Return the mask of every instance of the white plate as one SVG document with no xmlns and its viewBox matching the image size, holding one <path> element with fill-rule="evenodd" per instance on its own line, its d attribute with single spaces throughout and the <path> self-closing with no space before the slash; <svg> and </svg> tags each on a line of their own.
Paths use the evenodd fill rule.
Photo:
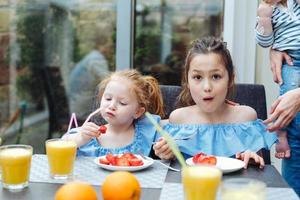
<svg viewBox="0 0 300 200">
<path fill-rule="evenodd" d="M 242 169 L 245 165 L 246 164 L 242 161 L 237 159 L 225 157 L 221 157 L 217 156 L 216 155 L 217 161 L 216 167 L 217 167 L 222 170 L 223 174 L 233 172 Z M 188 159 L 187 158 L 186 163 L 189 165 L 195 165 L 192 160 L 192 157 Z"/>
<path fill-rule="evenodd" d="M 143 159 L 140 155 L 137 155 L 135 154 L 136 157 L 143 160 L 143 165 L 139 166 L 115 166 L 103 164 L 99 163 L 99 159 L 101 158 L 105 158 L 105 156 L 98 157 L 94 159 L 95 164 L 96 164 L 102 168 L 107 170 L 114 171 L 136 171 L 141 170 L 147 168 L 153 164 L 154 162 L 154 160 L 152 158 L 145 156 L 147 159 Z"/>
</svg>

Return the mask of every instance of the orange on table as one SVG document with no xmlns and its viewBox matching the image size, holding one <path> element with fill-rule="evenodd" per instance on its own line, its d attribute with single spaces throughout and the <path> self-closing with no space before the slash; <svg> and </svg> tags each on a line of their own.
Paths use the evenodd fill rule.
<svg viewBox="0 0 300 200">
<path fill-rule="evenodd" d="M 140 185 L 138 181 L 134 175 L 132 173 L 124 171 L 115 171 L 117 172 L 113 172 L 106 177 L 102 186 L 102 195 L 104 200 L 139 200 L 140 198 L 141 190 Z"/>
<path fill-rule="evenodd" d="M 86 183 L 80 182 L 69 182 L 59 188 L 55 195 L 55 200 L 97 200 L 97 194 L 94 188 L 90 185 Z"/>
</svg>

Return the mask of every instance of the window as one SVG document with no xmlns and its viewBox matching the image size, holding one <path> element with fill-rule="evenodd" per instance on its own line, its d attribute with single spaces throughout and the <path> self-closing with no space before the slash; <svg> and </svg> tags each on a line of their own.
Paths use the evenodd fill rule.
<svg viewBox="0 0 300 200">
<path fill-rule="evenodd" d="M 160 84 L 167 84 L 180 85 L 181 76 L 181 72 L 187 50 L 191 41 L 206 36 L 222 36 L 223 26 L 223 0 L 205 0 L 201 1 L 193 0 L 186 1 L 182 0 L 163 0 L 157 1 L 137 0 L 135 10 L 135 29 L 134 52 L 134 67 L 146 74 L 150 74 L 158 78 Z"/>
<path fill-rule="evenodd" d="M 0 2 L 0 39 L 1 43 L 0 54 L 0 127 L 3 133 L 8 134 L 22 129 L 21 125 L 29 125 L 37 120 L 42 120 L 48 117 L 58 118 L 62 116 L 69 116 L 70 112 L 76 111 L 83 119 L 91 109 L 83 107 L 78 111 L 79 106 L 91 104 L 92 97 L 99 81 L 107 72 L 115 70 L 116 1 L 112 0 L 82 0 L 78 1 L 54 0 L 10 1 L 5 0 Z M 83 90 L 85 99 L 80 99 L 74 92 L 82 94 Z M 19 120 L 22 115 L 27 120 L 25 124 Z M 90 66 L 85 68 L 82 66 Z"/>
</svg>

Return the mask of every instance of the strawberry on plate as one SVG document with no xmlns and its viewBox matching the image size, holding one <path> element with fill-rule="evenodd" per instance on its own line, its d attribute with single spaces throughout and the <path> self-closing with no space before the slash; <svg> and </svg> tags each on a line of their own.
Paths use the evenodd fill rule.
<svg viewBox="0 0 300 200">
<path fill-rule="evenodd" d="M 111 165 L 117 165 L 117 160 L 118 156 L 116 156 L 110 153 L 107 153 L 109 154 L 105 154 L 107 155 L 105 156 L 108 161 Z"/>
<path fill-rule="evenodd" d="M 99 158 L 99 163 L 102 164 L 108 165 L 111 163 L 105 158 Z"/>
<path fill-rule="evenodd" d="M 130 163 L 126 157 L 121 157 L 123 156 L 119 157 L 116 159 L 116 165 L 119 166 L 130 166 Z"/>
<path fill-rule="evenodd" d="M 123 157 L 124 157 L 128 159 L 128 160 L 131 159 L 137 158 L 135 155 L 129 152 L 128 153 L 124 153 L 124 154 L 120 156 Z"/>
<path fill-rule="evenodd" d="M 207 155 L 202 152 L 201 152 L 199 153 L 194 156 L 193 157 L 192 159 L 195 164 L 196 162 L 197 164 L 198 160 L 200 160 L 205 156 Z"/>
<path fill-rule="evenodd" d="M 109 153 L 104 156 L 100 156 L 100 157 L 94 159 L 94 162 L 99 166 L 104 169 L 114 171 L 122 170 L 129 171 L 136 171 L 141 170 L 147 168 L 152 165 L 154 162 L 153 158 L 147 157 L 147 159 L 144 159 L 139 155 L 128 152 L 128 153 L 119 154 L 115 154 Z"/>
<path fill-rule="evenodd" d="M 130 166 L 140 166 L 144 164 L 143 160 L 142 160 L 138 158 L 131 158 L 133 159 L 129 159 Z"/>
<path fill-rule="evenodd" d="M 193 156 L 192 160 L 194 164 L 203 164 L 216 165 L 217 161 L 217 158 L 215 156 L 209 155 L 209 156 L 204 153 L 200 152 L 202 153 L 199 153 L 194 156 Z"/>
</svg>

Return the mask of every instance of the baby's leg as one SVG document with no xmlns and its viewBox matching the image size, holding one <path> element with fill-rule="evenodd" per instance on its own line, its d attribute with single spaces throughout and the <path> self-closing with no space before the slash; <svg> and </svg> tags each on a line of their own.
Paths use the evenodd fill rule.
<svg viewBox="0 0 300 200">
<path fill-rule="evenodd" d="M 278 131 L 277 132 L 278 140 L 279 140 L 275 147 L 276 153 L 275 152 L 275 157 L 280 159 L 285 158 L 289 158 L 290 156 L 290 147 L 287 140 L 287 132 L 285 131 L 280 130 Z"/>
</svg>

